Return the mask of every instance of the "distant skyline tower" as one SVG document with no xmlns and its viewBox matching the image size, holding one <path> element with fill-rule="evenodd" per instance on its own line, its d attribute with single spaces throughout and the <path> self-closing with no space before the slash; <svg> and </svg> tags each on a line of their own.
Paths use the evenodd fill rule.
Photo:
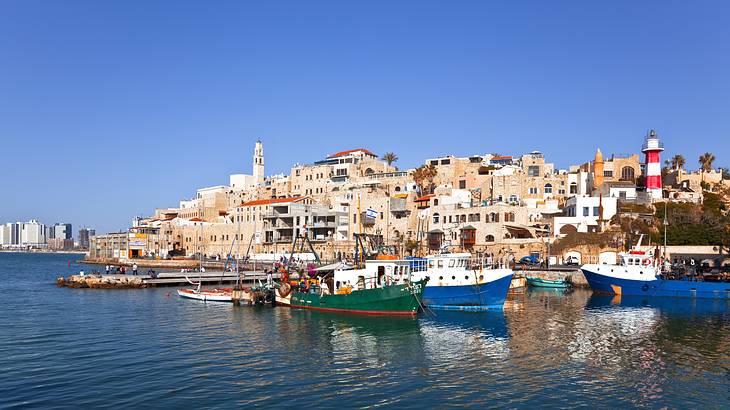
<svg viewBox="0 0 730 410">
<path fill-rule="evenodd" d="M 253 158 L 253 174 L 254 180 L 257 185 L 262 185 L 264 182 L 264 156 L 263 145 L 261 140 L 257 140 L 255 146 Z"/>
<path fill-rule="evenodd" d="M 642 152 L 645 153 L 645 187 L 652 199 L 662 199 L 662 190 L 660 154 L 664 149 L 655 130 L 650 130 L 647 134 L 642 148 Z"/>
<path fill-rule="evenodd" d="M 594 191 L 599 192 L 601 191 L 602 186 L 604 182 L 604 162 L 602 154 L 600 150 L 601 149 L 597 149 L 594 160 L 593 171 L 594 175 L 593 180 L 594 178 Z"/>
</svg>

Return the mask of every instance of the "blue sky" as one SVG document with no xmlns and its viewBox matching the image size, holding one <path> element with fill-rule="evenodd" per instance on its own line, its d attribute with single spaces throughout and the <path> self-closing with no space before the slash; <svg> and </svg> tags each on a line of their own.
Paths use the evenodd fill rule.
<svg viewBox="0 0 730 410">
<path fill-rule="evenodd" d="M 228 173 L 249 172 L 253 145 L 258 137 L 265 143 L 267 173 L 286 172 L 293 162 L 311 162 L 339 150 L 363 146 L 379 154 L 394 150 L 402 168 L 416 166 L 427 157 L 494 152 L 517 154 L 539 149 L 560 167 L 589 160 L 599 146 L 605 154 L 638 152 L 646 129 L 657 128 L 670 154 L 682 153 L 694 169 L 700 152 L 715 152 L 718 167 L 730 165 L 730 3 L 721 1 L 600 2 L 538 1 L 354 1 L 308 2 L 62 1 L 3 0 L 0 4 L 0 139 L 2 143 L 0 221 L 37 218 L 47 223 L 66 221 L 107 231 L 128 227 L 131 216 L 147 214 L 156 206 L 173 206 L 199 187 L 226 183 Z"/>
</svg>

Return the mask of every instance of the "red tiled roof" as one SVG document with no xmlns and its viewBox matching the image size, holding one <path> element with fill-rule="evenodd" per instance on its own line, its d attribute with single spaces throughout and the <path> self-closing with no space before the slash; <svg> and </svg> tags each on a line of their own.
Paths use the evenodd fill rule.
<svg viewBox="0 0 730 410">
<path fill-rule="evenodd" d="M 430 200 L 434 195 L 435 194 L 430 194 L 423 196 L 416 199 L 415 198 L 415 202 L 419 202 L 426 201 Z"/>
<path fill-rule="evenodd" d="M 328 156 L 328 158 L 334 158 L 348 155 L 349 154 L 360 151 L 372 156 L 376 156 L 375 154 L 368 150 L 363 148 L 358 148 L 356 149 L 348 150 L 335 153 Z"/>
<path fill-rule="evenodd" d="M 189 219 L 189 221 L 198 222 L 202 222 L 204 221 L 200 218 L 196 217 Z"/>
<path fill-rule="evenodd" d="M 510 156 L 496 155 L 492 157 L 492 160 L 512 159 L 513 157 Z"/>
<path fill-rule="evenodd" d="M 282 198 L 266 199 L 262 199 L 245 202 L 239 206 L 248 206 L 267 205 L 275 203 L 288 203 L 296 201 L 304 198 L 300 196 L 301 197 Z"/>
</svg>

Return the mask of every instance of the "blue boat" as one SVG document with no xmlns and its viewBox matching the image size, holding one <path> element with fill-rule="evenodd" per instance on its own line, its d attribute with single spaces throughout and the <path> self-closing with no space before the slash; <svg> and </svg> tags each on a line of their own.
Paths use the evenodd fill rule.
<svg viewBox="0 0 730 410">
<path fill-rule="evenodd" d="M 423 304 L 432 310 L 443 310 L 478 311 L 502 308 L 506 298 L 513 275 L 513 270 L 505 268 L 494 268 L 485 261 L 472 260 L 470 253 L 452 253 L 430 256 L 423 261 L 422 269 L 415 267 L 414 277 L 425 276 L 430 277 L 423 294 Z"/>
<path fill-rule="evenodd" d="M 640 251 L 637 246 L 633 251 L 619 254 L 620 264 L 616 265 L 599 264 L 588 264 L 580 268 L 593 291 L 601 293 L 617 295 L 694 298 L 730 299 L 730 282 L 724 281 L 711 282 L 691 279 L 687 278 L 673 279 L 666 278 L 662 272 L 657 259 L 651 252 Z"/>
</svg>

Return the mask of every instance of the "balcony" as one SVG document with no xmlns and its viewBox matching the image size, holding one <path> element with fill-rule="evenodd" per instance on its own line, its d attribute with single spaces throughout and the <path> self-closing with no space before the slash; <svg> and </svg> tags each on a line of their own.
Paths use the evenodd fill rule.
<svg viewBox="0 0 730 410">
<path fill-rule="evenodd" d="M 642 145 L 642 152 L 649 150 L 664 150 L 664 143 L 655 138 L 647 138 Z"/>
</svg>

